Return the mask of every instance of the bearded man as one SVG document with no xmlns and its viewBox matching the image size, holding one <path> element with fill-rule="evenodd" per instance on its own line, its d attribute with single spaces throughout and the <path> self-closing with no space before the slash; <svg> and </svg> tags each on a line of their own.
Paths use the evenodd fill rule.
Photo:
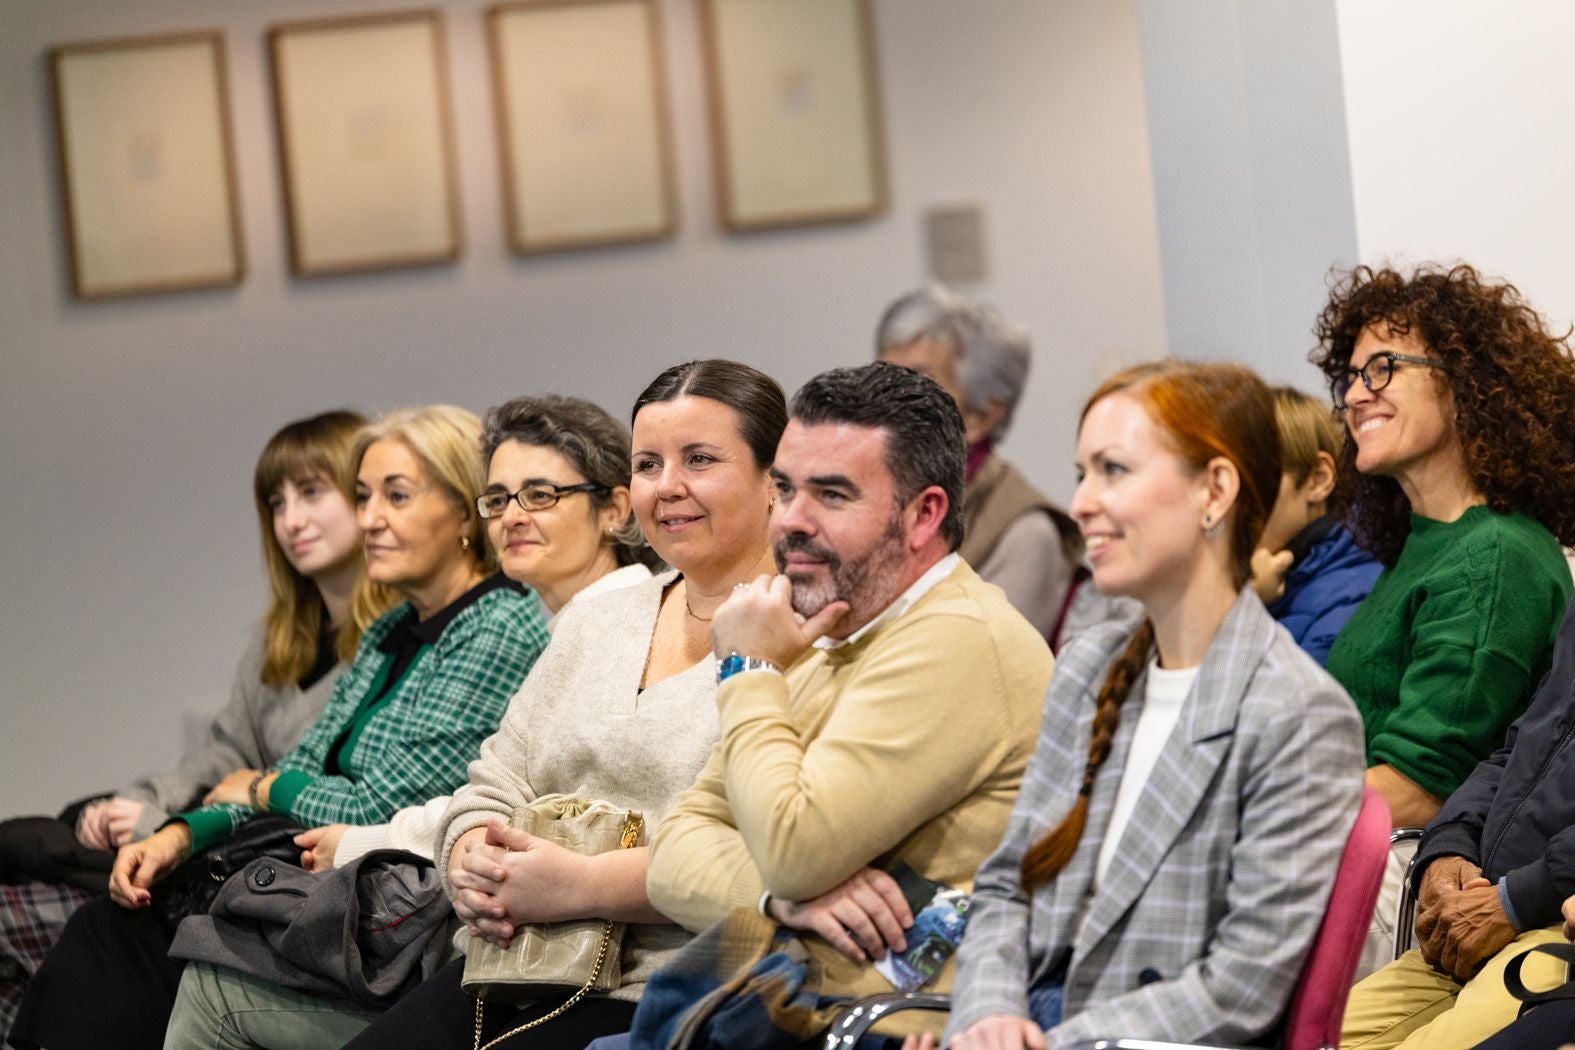
<svg viewBox="0 0 1575 1050">
<path fill-rule="evenodd" d="M 694 787 L 684 793 L 656 832 L 651 847 L 647 890 L 655 907 L 692 931 L 709 927 L 737 907 L 757 909 L 778 923 L 802 932 L 821 973 L 820 996 L 857 996 L 891 988 L 871 962 L 903 948 L 913 913 L 891 872 L 902 864 L 928 879 L 964 890 L 1003 832 L 1034 744 L 1053 659 L 1041 634 L 955 552 L 962 540 L 963 424 L 954 402 L 933 381 L 906 368 L 879 363 L 822 373 L 797 392 L 773 468 L 778 497 L 770 529 L 780 573 L 740 587 L 716 613 L 712 637 L 719 664 L 720 743 Z M 950 963 L 930 987 L 949 987 Z"/>
</svg>

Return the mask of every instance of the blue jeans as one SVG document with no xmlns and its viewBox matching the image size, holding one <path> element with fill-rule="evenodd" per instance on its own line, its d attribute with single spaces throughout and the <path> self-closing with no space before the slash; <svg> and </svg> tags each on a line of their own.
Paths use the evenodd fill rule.
<svg viewBox="0 0 1575 1050">
<path fill-rule="evenodd" d="M 1057 981 L 1048 981 L 1029 988 L 1028 1001 L 1030 1017 L 1041 1029 L 1047 1031 L 1059 1025 L 1062 1019 L 1064 1000 L 1064 985 Z"/>
</svg>

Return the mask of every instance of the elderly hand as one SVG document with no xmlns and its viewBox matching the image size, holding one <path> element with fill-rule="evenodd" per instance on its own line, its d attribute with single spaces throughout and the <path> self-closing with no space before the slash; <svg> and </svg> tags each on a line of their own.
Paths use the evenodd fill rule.
<svg viewBox="0 0 1575 1050">
<path fill-rule="evenodd" d="M 1001 1014 L 984 1017 L 952 1039 L 948 1050 L 1046 1050 L 1046 1040 L 1042 1031 L 1033 1021 L 1012 1015 Z M 933 1035 L 927 1033 L 922 1035 L 907 1036 L 901 1050 L 935 1050 L 938 1042 Z"/>
<path fill-rule="evenodd" d="M 301 867 L 312 872 L 321 872 L 333 869 L 337 847 L 349 826 L 344 824 L 334 824 L 309 829 L 294 837 L 293 842 L 302 849 Z"/>
<path fill-rule="evenodd" d="M 1257 548 L 1251 559 L 1251 585 L 1265 605 L 1272 604 L 1284 595 L 1285 581 L 1295 557 L 1290 551 L 1271 552 L 1265 548 Z"/>
<path fill-rule="evenodd" d="M 1452 855 L 1438 858 L 1429 863 L 1423 875 L 1417 898 L 1418 913 L 1427 911 L 1436 906 L 1440 900 L 1459 891 L 1466 883 L 1481 876 L 1481 868 L 1462 856 Z"/>
<path fill-rule="evenodd" d="M 192 842 L 190 829 L 184 822 L 176 822 L 165 826 L 147 838 L 122 846 L 116 856 L 110 877 L 110 894 L 117 904 L 129 909 L 146 908 L 151 902 L 151 886 L 166 876 L 189 854 Z"/>
<path fill-rule="evenodd" d="M 252 807 L 249 789 L 253 781 L 258 775 L 259 771 L 254 769 L 239 769 L 228 774 L 204 796 L 203 805 L 230 804 L 247 807 Z"/>
<path fill-rule="evenodd" d="M 761 575 L 749 585 L 737 588 L 718 609 L 713 620 L 711 634 L 714 651 L 720 660 L 735 652 L 745 656 L 767 660 L 785 670 L 811 645 L 847 613 L 848 603 L 841 601 L 831 602 L 816 614 L 801 623 L 793 608 L 791 583 L 785 575 Z"/>
<path fill-rule="evenodd" d="M 1481 876 L 1481 869 L 1469 860 L 1458 855 L 1441 857 L 1431 862 L 1425 870 L 1418 892 L 1417 917 L 1415 923 L 1417 946 L 1426 962 L 1437 967 L 1445 943 L 1437 924 L 1437 908 L 1445 901 L 1458 894 L 1466 883 Z"/>
<path fill-rule="evenodd" d="M 898 884 L 889 874 L 872 868 L 864 868 L 827 892 L 809 901 L 795 902 L 772 898 L 766 908 L 769 916 L 785 926 L 817 933 L 850 960 L 859 963 L 884 957 L 888 947 L 898 951 L 906 950 L 904 933 L 913 923 L 913 915 Z"/>
<path fill-rule="evenodd" d="M 1443 898 L 1434 908 L 1418 917 L 1418 935 L 1422 938 L 1424 920 L 1428 927 L 1426 938 L 1434 956 L 1432 960 L 1437 968 L 1463 982 L 1471 978 L 1484 961 L 1514 940 L 1517 932 L 1503 911 L 1496 886 L 1483 877 L 1470 879 L 1458 892 Z M 1430 952 L 1424 948 L 1424 958 Z"/>
</svg>

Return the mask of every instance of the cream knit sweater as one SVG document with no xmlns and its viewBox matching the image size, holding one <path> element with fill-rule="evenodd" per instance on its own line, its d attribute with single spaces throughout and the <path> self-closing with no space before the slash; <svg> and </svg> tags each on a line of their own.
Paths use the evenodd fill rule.
<svg viewBox="0 0 1575 1050">
<path fill-rule="evenodd" d="M 716 739 L 715 660 L 709 656 L 686 670 L 640 691 L 639 687 L 664 589 L 677 575 L 668 573 L 636 586 L 619 589 L 566 607 L 549 644 L 509 707 L 497 733 L 482 745 L 480 757 L 469 768 L 469 784 L 456 793 L 445 816 L 437 864 L 446 873 L 450 851 L 461 834 L 496 817 L 506 822 L 514 811 L 543 794 L 560 793 L 602 800 L 643 813 L 650 834 L 705 763 Z M 629 925 L 623 943 L 623 984 L 612 997 L 636 1001 L 647 978 L 690 936 L 678 925 Z"/>
</svg>

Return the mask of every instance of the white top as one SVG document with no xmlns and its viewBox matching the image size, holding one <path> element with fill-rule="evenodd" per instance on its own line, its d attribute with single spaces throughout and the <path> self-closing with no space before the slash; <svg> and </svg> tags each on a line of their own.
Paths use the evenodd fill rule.
<svg viewBox="0 0 1575 1050">
<path fill-rule="evenodd" d="M 1095 871 L 1096 883 L 1103 878 L 1118 849 L 1122 835 L 1163 747 L 1177 724 L 1185 700 L 1198 673 L 1199 667 L 1176 670 L 1159 668 L 1157 661 L 1151 661 L 1147 671 L 1145 695 L 1107 830 L 1101 844 Z"/>
</svg>

